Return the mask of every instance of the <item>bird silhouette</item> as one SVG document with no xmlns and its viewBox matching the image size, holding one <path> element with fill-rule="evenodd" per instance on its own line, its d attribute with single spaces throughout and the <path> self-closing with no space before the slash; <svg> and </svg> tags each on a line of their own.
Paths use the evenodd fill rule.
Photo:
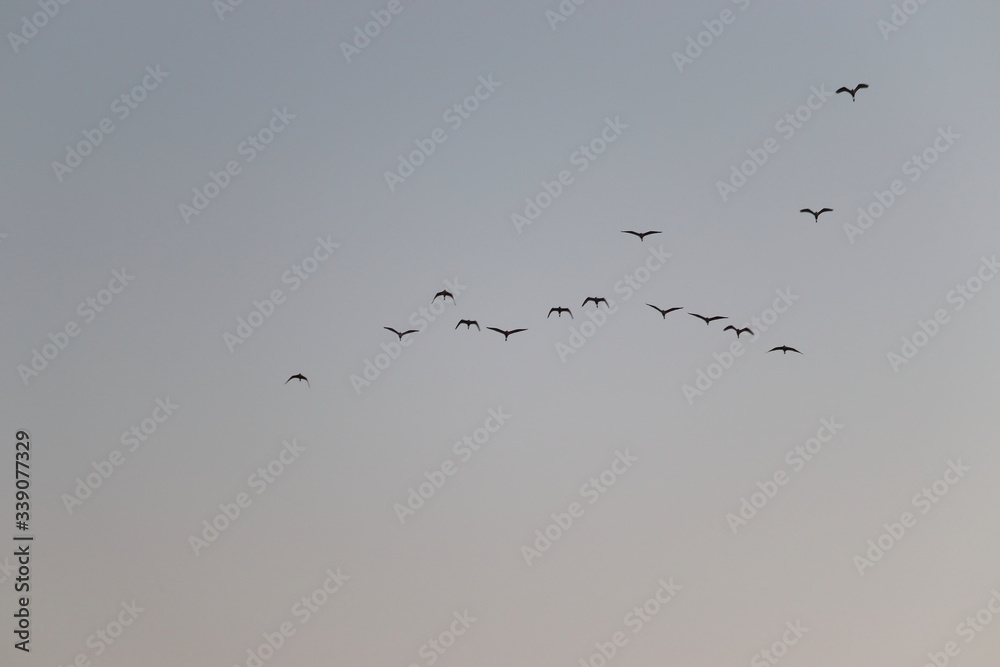
<svg viewBox="0 0 1000 667">
<path fill-rule="evenodd" d="M 812 214 L 814 217 L 814 221 L 818 223 L 818 217 L 822 214 L 826 212 L 831 212 L 834 210 L 830 208 L 824 208 L 817 212 L 807 208 L 799 210 L 801 211 L 799 212 Z"/>
<path fill-rule="evenodd" d="M 709 325 L 712 321 L 722 319 L 729 319 L 725 316 L 719 316 L 707 317 L 694 313 L 688 313 L 691 315 L 705 321 L 706 325 Z"/>
<path fill-rule="evenodd" d="M 450 292 L 446 290 L 442 290 L 435 294 L 434 298 L 432 300 L 432 304 L 437 298 L 441 297 L 444 301 L 448 298 L 452 298 L 453 304 L 455 301 L 454 296 Z"/>
<path fill-rule="evenodd" d="M 401 341 L 404 336 L 409 334 L 419 332 L 415 329 L 408 330 L 403 332 L 400 332 L 390 327 L 383 327 L 397 335 L 400 341 Z"/>
<path fill-rule="evenodd" d="M 842 87 L 836 91 L 837 94 L 846 92 L 851 94 L 852 101 L 855 101 L 855 96 L 858 91 L 870 87 L 866 84 L 860 83 L 852 89 L 847 87 Z"/>
<path fill-rule="evenodd" d="M 732 325 L 729 325 L 722 330 L 733 330 L 736 334 L 739 339 L 741 333 L 745 332 L 754 335 L 751 329 L 747 328 L 738 328 Z"/>
<path fill-rule="evenodd" d="M 673 307 L 665 310 L 658 307 L 654 305 L 646 303 L 648 306 L 658 311 L 662 316 L 664 320 L 667 313 L 683 309 L 683 307 Z"/>
<path fill-rule="evenodd" d="M 505 337 L 505 342 L 510 335 L 527 330 L 523 328 L 519 329 L 509 330 L 503 330 L 498 328 L 492 327 L 487 327 L 487 329 L 503 334 Z"/>
<path fill-rule="evenodd" d="M 466 324 L 467 329 L 471 329 L 471 326 L 474 325 L 481 331 L 481 329 L 477 321 L 464 319 L 459 321 L 455 328 L 456 329 L 463 324 Z"/>
<path fill-rule="evenodd" d="M 640 232 L 633 231 L 627 230 L 623 230 L 622 233 L 630 234 L 638 237 L 642 242 L 646 236 L 654 234 L 659 234 L 663 232 L 659 231 L 649 231 L 640 233 Z"/>
<path fill-rule="evenodd" d="M 800 351 L 794 348 L 786 346 L 780 346 L 771 349 L 767 352 L 781 351 L 785 354 L 790 351 L 802 354 Z"/>
<path fill-rule="evenodd" d="M 584 300 L 581 306 L 585 306 L 587 303 L 592 301 L 595 305 L 595 307 L 599 307 L 600 303 L 603 302 L 606 306 L 610 307 L 606 298 L 589 297 Z"/>
<path fill-rule="evenodd" d="M 304 375 L 300 374 L 296 374 L 291 376 L 284 384 L 286 384 L 293 379 L 300 381 L 307 381 L 307 386 L 311 386 L 308 380 Z"/>
<path fill-rule="evenodd" d="M 548 313 L 547 318 L 554 312 L 561 318 L 561 314 L 564 312 L 570 315 L 571 319 L 573 318 L 571 311 L 565 307 L 556 307 L 550 309 Z"/>
</svg>

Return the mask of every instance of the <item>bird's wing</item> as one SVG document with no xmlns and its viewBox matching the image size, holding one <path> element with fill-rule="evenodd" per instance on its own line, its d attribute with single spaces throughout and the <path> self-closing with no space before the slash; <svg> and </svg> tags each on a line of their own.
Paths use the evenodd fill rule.
<svg viewBox="0 0 1000 667">
<path fill-rule="evenodd" d="M 520 332 L 526 331 L 528 329 L 524 328 L 520 328 L 522 329 L 517 329 L 506 332 L 508 335 Z"/>
<path fill-rule="evenodd" d="M 488 330 L 496 331 L 496 332 L 507 335 L 506 334 L 506 332 L 500 329 L 493 327 L 487 327 Z"/>
<path fill-rule="evenodd" d="M 792 351 L 797 353 L 802 354 L 800 351 L 794 348 L 788 347 L 784 348 L 789 351 Z"/>
<path fill-rule="evenodd" d="M 683 307 L 673 307 L 669 309 L 668 308 L 667 313 L 672 312 L 683 309 Z"/>
<path fill-rule="evenodd" d="M 622 230 L 622 233 L 625 233 L 634 235 L 641 238 L 641 236 L 638 232 L 632 231 Z"/>
<path fill-rule="evenodd" d="M 586 298 L 582 304 L 581 303 L 581 307 L 585 306 L 589 301 L 595 300 L 594 298 L 590 297 L 591 298 Z"/>
<path fill-rule="evenodd" d="M 474 321 L 470 323 L 473 324 L 475 324 L 477 326 L 477 330 L 481 331 L 481 329 L 478 323 Z"/>
<path fill-rule="evenodd" d="M 660 231 L 649 231 L 645 232 L 645 235 L 649 235 L 663 233 Z"/>
<path fill-rule="evenodd" d="M 731 325 L 729 325 L 722 330 L 725 330 L 723 331 L 732 329 L 738 333 L 741 330 L 738 330 L 735 326 Z"/>
<path fill-rule="evenodd" d="M 855 90 L 857 91 L 858 90 L 869 88 L 868 84 L 860 83 L 862 84 L 858 84 Z"/>
<path fill-rule="evenodd" d="M 852 93 L 852 90 L 846 87 L 842 87 L 836 91 L 837 94 L 845 92 L 850 93 Z"/>
<path fill-rule="evenodd" d="M 782 349 L 781 347 L 775 347 L 768 351 L 769 352 L 778 351 Z"/>
<path fill-rule="evenodd" d="M 384 329 L 386 329 L 392 332 L 398 336 L 400 335 L 400 333 L 394 329 L 390 327 L 384 327 Z"/>
<path fill-rule="evenodd" d="M 412 329 L 414 330 L 408 330 L 401 333 L 403 334 L 400 334 L 405 336 L 405 335 L 418 332 L 418 330 Z"/>
<path fill-rule="evenodd" d="M 294 379 L 294 376 L 292 376 L 292 378 L 291 376 L 288 380 L 287 379 L 285 384 L 287 384 L 292 379 Z"/>
<path fill-rule="evenodd" d="M 463 321 L 459 321 L 455 328 L 456 329 L 464 323 Z"/>
<path fill-rule="evenodd" d="M 800 212 L 806 213 L 810 214 L 815 215 L 815 212 L 810 209 L 801 209 Z"/>
<path fill-rule="evenodd" d="M 821 214 L 827 212 L 833 212 L 833 209 L 829 208 L 824 208 L 820 210 L 818 214 Z"/>
<path fill-rule="evenodd" d="M 662 314 L 662 313 L 666 312 L 651 304 L 649 304 L 647 303 L 646 305 L 652 308 L 653 308 Z"/>
<path fill-rule="evenodd" d="M 555 308 L 550 308 L 549 312 L 548 313 L 547 318 L 550 317 L 553 312 L 557 311 L 557 309 Z"/>
</svg>

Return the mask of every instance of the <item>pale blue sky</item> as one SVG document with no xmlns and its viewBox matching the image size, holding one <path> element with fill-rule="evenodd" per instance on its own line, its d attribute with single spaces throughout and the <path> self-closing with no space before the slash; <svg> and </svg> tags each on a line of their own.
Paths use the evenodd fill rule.
<svg viewBox="0 0 1000 667">
<path fill-rule="evenodd" d="M 629 639 L 612 660 L 616 665 L 751 664 L 797 620 L 810 629 L 781 661 L 790 666 L 921 664 L 956 640 L 963 667 L 992 665 L 1000 647 L 1000 630 L 988 626 L 967 644 L 955 628 L 989 601 L 1000 554 L 995 420 L 999 281 L 988 281 L 968 303 L 948 296 L 1000 250 L 995 218 L 1000 8 L 986 2 L 926 3 L 886 40 L 877 22 L 891 19 L 892 2 L 795 3 L 787 2 L 586 2 L 553 29 L 545 16 L 560 4 L 411 1 L 348 63 L 340 46 L 388 2 L 244 2 L 220 18 L 212 3 L 69 3 L 15 51 L 8 35 L 2 65 L 6 205 L 0 248 L 5 424 L 32 433 L 33 629 L 31 656 L 2 647 L 25 665 L 68 665 L 80 654 L 100 665 L 246 665 L 247 654 L 286 621 L 296 630 L 265 664 L 430 665 L 425 643 L 466 610 L 477 619 L 435 665 L 578 665 L 621 629 Z M 720 375 L 711 366 L 737 338 L 722 327 L 762 317 L 781 290 L 799 298 Z M 779 469 L 788 483 L 735 535 L 725 518 Z M 580 302 L 591 295 L 614 299 L 615 310 L 574 355 L 558 353 L 588 318 Z M 862 576 L 854 559 L 908 510 L 917 524 Z M 216 541 L 195 556 L 189 539 L 242 492 L 252 501 Z M 583 515 L 529 567 L 521 549 L 575 501 Z M 449 460 L 455 473 L 402 526 L 393 507 Z M 716 184 L 773 137 L 779 149 L 725 202 Z M 682 590 L 636 635 L 624 619 L 670 577 Z M 100 657 L 87 639 L 134 599 L 145 610 Z M 870 89 L 826 99 L 792 135 L 775 125 L 819 90 L 862 83 Z M 392 192 L 384 175 L 440 127 L 446 140 Z M 538 219 L 518 232 L 511 219 L 566 169 L 573 179 Z M 949 319 L 910 362 L 894 370 L 888 358 L 941 308 Z M 351 384 L 396 338 L 382 327 L 422 328 L 369 386 Z M 64 497 L 117 449 L 124 461 L 81 505 L 67 512 Z M 52 166 L 107 117 L 115 128 L 61 181 Z M 232 353 L 223 337 L 276 289 L 284 300 Z M 293 607 L 339 567 L 350 579 L 306 623 Z M 912 499 L 959 460 L 971 469 L 924 515 Z M 627 449 L 636 460 L 592 506 L 580 490 Z M 863 235 L 845 230 L 897 178 L 906 190 Z M 786 457 L 832 418 L 844 427 L 798 472 Z M 72 321 L 80 330 L 36 377 L 17 370 Z M 233 160 L 229 184 L 186 224 L 180 208 Z M 725 9 L 732 22 L 681 72 L 674 60 Z M 466 461 L 454 447 L 500 409 L 511 417 Z M 144 422 L 167 397 L 178 407 L 132 452 L 121 434 Z M 248 479 L 293 440 L 304 450 L 266 487 Z M 949 131 L 958 137 L 915 182 L 905 164 Z M 458 127 L 445 112 L 477 91 L 481 78 L 499 84 Z M 4 33 L 21 31 L 40 4 L 19 0 L 0 9 Z M 672 256 L 634 294 L 620 286 L 661 247 Z M 601 133 L 616 118 L 621 134 L 582 171 L 578 151 Z M 95 317 L 86 307 L 122 268 L 133 277 Z M 415 324 L 448 281 L 462 288 L 433 322 Z M 299 285 L 288 272 L 307 257 L 327 257 L 318 239 L 339 246 Z M 731 318 L 708 326 L 680 311 L 662 318 L 645 303 Z M 7 455 L 0 509 L 12 516 L 13 456 Z M 114 100 L 144 83 L 148 86 L 126 118 Z M 700 371 L 718 376 L 703 396 L 684 397 Z M 280 128 L 263 150 L 245 148 L 248 137 Z M 545 317 L 554 306 L 570 306 L 574 320 Z M 484 327 L 529 329 L 505 340 Z M 641 242 L 621 230 L 663 230 Z M 484 331 L 454 329 L 463 318 L 478 320 Z M 833 208 L 815 223 L 800 208 Z M 783 344 L 804 355 L 765 352 Z"/>
</svg>

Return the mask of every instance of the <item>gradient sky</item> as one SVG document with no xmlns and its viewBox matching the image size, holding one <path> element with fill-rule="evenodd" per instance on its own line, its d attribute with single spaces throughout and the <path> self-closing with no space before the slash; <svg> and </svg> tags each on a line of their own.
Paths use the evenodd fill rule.
<svg viewBox="0 0 1000 667">
<path fill-rule="evenodd" d="M 629 640 L 610 661 L 617 666 L 767 664 L 759 654 L 796 622 L 810 629 L 780 660 L 789 667 L 920 665 L 955 640 L 959 667 L 992 667 L 1000 650 L 1000 620 L 966 641 L 957 626 L 986 605 L 1000 581 L 996 330 L 1000 281 L 990 281 L 969 301 L 952 293 L 1000 251 L 996 221 L 1000 91 L 1000 6 L 985 0 L 923 3 L 896 32 L 879 28 L 894 12 L 892 2 L 586 2 L 553 28 L 546 14 L 560 4 L 409 1 L 349 63 L 341 47 L 391 2 L 245 2 L 222 14 L 209 2 L 69 2 L 29 39 L 2 46 L 4 215 L 0 224 L 3 447 L 0 510 L 13 537 L 13 434 L 26 429 L 32 437 L 32 651 L 24 656 L 5 632 L 2 664 L 69 665 L 80 655 L 102 666 L 238 665 L 284 622 L 296 630 L 264 665 L 431 665 L 425 645 L 465 610 L 477 620 L 434 665 L 575 667 L 622 630 Z M 710 368 L 737 338 L 722 328 L 763 316 L 781 289 L 799 298 L 721 374 Z M 726 517 L 780 469 L 789 481 L 735 535 Z M 529 566 L 521 549 L 575 501 L 584 514 Z M 906 511 L 917 521 L 880 561 L 860 574 L 855 559 Z M 456 471 L 403 525 L 392 508 L 449 460 Z M 581 303 L 589 295 L 613 298 L 614 310 L 573 355 L 558 352 L 588 320 Z M 573 180 L 533 223 L 518 231 L 510 218 L 566 169 Z M 439 127 L 447 139 L 392 192 L 384 175 Z M 716 185 L 772 137 L 779 149 L 725 202 Z M 791 136 L 775 125 L 813 93 L 861 83 L 870 89 L 826 99 Z M 253 502 L 196 556 L 189 540 L 242 492 Z M 277 288 L 285 301 L 231 352 L 223 337 Z M 179 208 L 232 160 L 240 173 L 188 223 Z M 396 338 L 382 327 L 421 329 L 369 386 L 351 384 Z M 350 578 L 306 623 L 292 608 L 339 567 Z M 638 634 L 624 620 L 670 578 L 682 589 Z M 894 369 L 887 358 L 941 309 L 948 319 L 909 362 Z M 117 449 L 124 460 L 81 505 L 68 512 L 64 499 Z M 90 639 L 133 600 L 145 610 L 99 657 Z M 71 173 L 57 175 L 53 166 L 107 118 L 115 127 Z M 912 499 L 959 460 L 970 469 L 924 515 Z M 580 488 L 627 450 L 636 461 L 591 505 Z M 120 439 L 167 399 L 180 406 L 133 452 Z M 468 461 L 452 448 L 501 408 L 510 417 Z M 816 435 L 824 418 L 844 426 L 800 471 L 785 456 Z M 847 229 L 896 179 L 906 190 L 862 235 Z M 72 322 L 80 329 L 36 377 L 18 370 Z M 319 237 L 340 246 L 295 290 L 287 273 L 313 253 Z M 293 440 L 305 450 L 263 489 L 250 478 Z M 608 118 L 628 126 L 581 173 L 578 150 L 600 135 Z M 444 113 L 476 91 L 481 76 L 500 84 L 457 128 Z M 948 129 L 958 137 L 916 181 L 903 169 Z M 725 11 L 730 23 L 680 72 L 674 59 Z M 244 142 L 271 123 L 276 109 L 295 116 L 251 162 Z M 18 0 L 0 8 L 3 33 L 20 33 L 40 4 Z M 124 119 L 116 101 L 159 67 L 166 75 Z M 95 317 L 84 308 L 122 268 L 135 278 Z M 620 285 L 661 248 L 672 256 L 632 295 Z M 434 321 L 416 322 L 448 280 L 462 288 Z M 708 326 L 680 311 L 662 318 L 645 303 L 731 318 Z M 701 371 L 718 377 L 702 396 L 685 398 Z M 6 578 L 1 605 L 10 626 L 15 592 Z M 528 328 L 506 341 L 484 327 Z M 572 308 L 574 320 L 544 317 L 556 305 Z M 483 332 L 453 329 L 461 318 L 478 319 Z M 663 230 L 641 243 L 620 230 Z M 814 223 L 802 208 L 834 208 Z M 783 344 L 803 355 L 765 352 Z"/>
</svg>

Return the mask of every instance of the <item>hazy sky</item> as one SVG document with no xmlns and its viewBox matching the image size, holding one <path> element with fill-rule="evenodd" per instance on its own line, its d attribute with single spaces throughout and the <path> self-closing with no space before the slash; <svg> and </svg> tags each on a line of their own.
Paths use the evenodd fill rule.
<svg viewBox="0 0 1000 667">
<path fill-rule="evenodd" d="M 992 2 L 640 2 L 210 2 L 130 3 L 15 0 L 1 7 L 5 211 L 1 225 L 4 450 L 0 582 L 8 629 L 17 607 L 14 587 L 15 433 L 30 432 L 31 654 L 22 654 L 8 630 L 0 663 L 39 665 L 235 665 L 534 666 L 781 665 L 817 667 L 948 664 L 992 667 L 1000 650 L 1000 549 L 996 387 L 1000 235 L 996 228 L 1000 7 Z M 399 343 L 385 327 L 420 330 Z M 864 82 L 855 100 L 834 90 Z M 663 317 L 645 304 L 684 308 Z M 730 318 L 706 325 L 688 313 Z M 485 327 L 528 330 L 505 338 Z M 623 230 L 662 231 L 641 241 Z M 817 221 L 799 210 L 829 208 Z M 755 330 L 737 338 L 726 324 Z M 574 319 L 546 314 L 569 306 Z"/>
</svg>

